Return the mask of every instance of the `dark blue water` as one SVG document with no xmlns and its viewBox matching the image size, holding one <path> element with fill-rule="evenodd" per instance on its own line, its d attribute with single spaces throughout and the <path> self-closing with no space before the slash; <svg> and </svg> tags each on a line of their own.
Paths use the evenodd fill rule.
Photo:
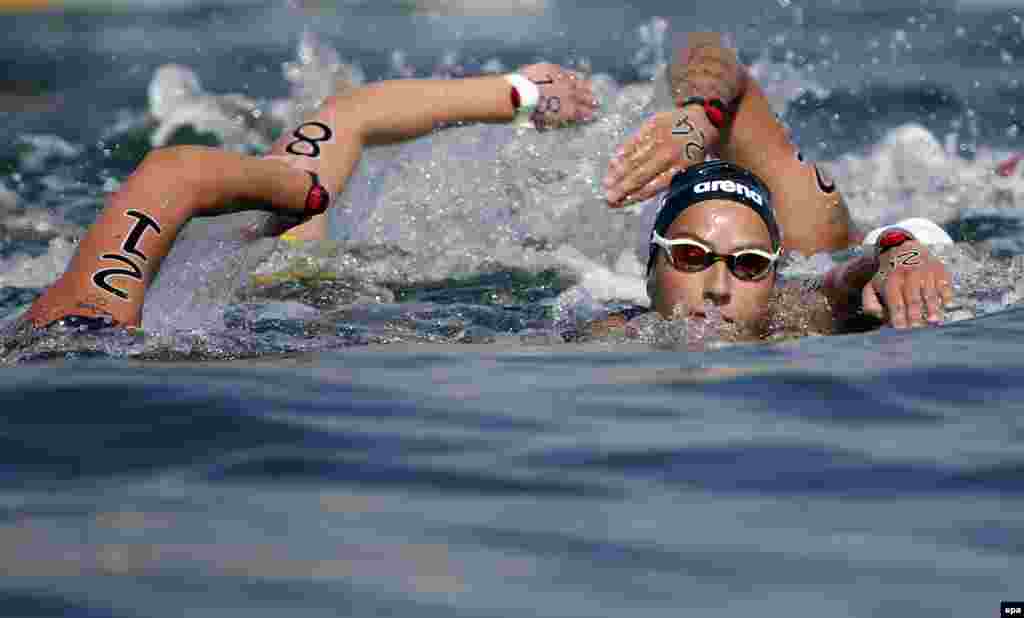
<svg viewBox="0 0 1024 618">
<path fill-rule="evenodd" d="M 614 340 L 562 344 L 562 299 L 574 283 L 557 273 L 479 268 L 468 276 L 428 281 L 417 244 L 345 248 L 368 273 L 378 261 L 416 272 L 412 281 L 286 278 L 271 290 L 228 300 L 224 329 L 211 333 L 120 335 L 35 340 L 7 355 L 0 379 L 0 617 L 259 616 L 994 616 L 1000 601 L 1024 596 L 1024 396 L 1020 384 L 1024 318 L 1015 286 L 1021 264 L 991 261 L 962 274 L 964 292 L 984 316 L 915 332 L 884 331 L 688 353 Z M 449 49 L 471 73 L 495 56 L 508 66 L 543 58 L 567 63 L 583 59 L 622 83 L 645 78 L 657 51 L 638 30 L 657 15 L 679 24 L 734 30 L 744 59 L 787 66 L 828 92 L 793 99 L 783 115 L 805 150 L 832 160 L 863 153 L 910 119 L 942 138 L 955 131 L 965 170 L 980 151 L 1019 149 L 1021 11 L 929 3 L 813 5 L 635 2 L 601 10 L 554 1 L 540 14 L 516 10 L 507 15 L 410 15 L 406 3 L 345 3 L 302 12 L 260 4 L 1 16 L 0 103 L 0 182 L 17 197 L 19 211 L 4 211 L 3 276 L 22 278 L 0 289 L 3 316 L 30 301 L 60 268 L 61 243 L 96 215 L 108 180 L 124 178 L 145 147 L 146 88 L 157 66 L 174 61 L 195 69 L 210 92 L 241 92 L 260 100 L 287 96 L 279 65 L 291 59 L 303 26 L 309 26 L 373 79 L 389 75 L 391 50 L 403 48 L 419 73 L 430 73 Z M 1018 201 L 968 203 L 949 228 L 974 235 L 976 254 L 1019 238 Z M 31 233 L 14 218 L 46 214 L 70 229 Z M 25 146 L 25 135 L 59 136 L 72 150 Z M 351 304 L 360 297 L 388 293 L 382 304 Z M 584 249 L 597 226 L 569 238 Z"/>
</svg>

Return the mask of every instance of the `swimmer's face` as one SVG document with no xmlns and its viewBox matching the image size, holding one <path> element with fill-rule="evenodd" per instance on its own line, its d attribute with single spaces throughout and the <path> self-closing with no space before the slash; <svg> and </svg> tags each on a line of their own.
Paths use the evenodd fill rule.
<svg viewBox="0 0 1024 618">
<path fill-rule="evenodd" d="M 648 291 L 656 311 L 666 317 L 671 317 L 676 306 L 681 305 L 686 315 L 704 315 L 706 302 L 716 306 L 724 318 L 752 332 L 762 332 L 767 321 L 769 302 L 775 279 L 775 267 L 762 279 L 747 281 L 737 278 L 721 259 L 700 272 L 684 272 L 673 267 L 663 249 L 658 249 L 655 265 L 648 279 Z M 743 249 L 757 249 L 773 253 L 771 238 L 766 224 L 751 208 L 726 200 L 710 200 L 693 205 L 683 211 L 667 229 L 664 237 L 669 240 L 687 238 L 695 240 L 721 254 L 730 254 Z"/>
</svg>

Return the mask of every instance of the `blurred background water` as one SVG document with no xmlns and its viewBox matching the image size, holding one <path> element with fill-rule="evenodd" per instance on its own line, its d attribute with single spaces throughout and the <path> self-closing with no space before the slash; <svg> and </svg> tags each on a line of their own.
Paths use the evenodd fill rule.
<svg viewBox="0 0 1024 618">
<path fill-rule="evenodd" d="M 85 227 L 149 148 L 170 143 L 206 143 L 247 152 L 262 152 L 281 128 L 332 90 L 382 78 L 500 72 L 544 58 L 593 73 L 604 113 L 595 125 L 539 135 L 505 127 L 460 127 L 410 144 L 368 152 L 331 222 L 332 241 L 318 244 L 244 243 L 237 234 L 247 215 L 191 223 L 147 300 L 143 333 L 41 334 L 4 344 L 0 388 L 0 616 L 330 616 L 409 615 L 465 616 L 728 615 L 963 616 L 990 613 L 1022 590 L 1024 457 L 1019 355 L 1024 166 L 998 166 L 1022 146 L 1024 9 L 1009 2 L 631 2 L 595 9 L 563 1 L 147 2 L 80 3 L 0 14 L 0 286 L 0 317 L 10 320 L 62 271 Z M 859 224 L 874 226 L 914 215 L 935 218 L 959 243 L 940 252 L 955 274 L 957 305 L 939 329 L 796 339 L 771 345 L 709 346 L 682 323 L 664 340 L 578 334 L 581 323 L 644 297 L 637 253 L 650 207 L 609 215 L 596 185 L 614 147 L 661 101 L 654 83 L 680 31 L 729 31 L 803 150 L 833 171 Z M 792 277 L 820 272 L 840 256 L 803 256 L 786 267 Z"/>
</svg>

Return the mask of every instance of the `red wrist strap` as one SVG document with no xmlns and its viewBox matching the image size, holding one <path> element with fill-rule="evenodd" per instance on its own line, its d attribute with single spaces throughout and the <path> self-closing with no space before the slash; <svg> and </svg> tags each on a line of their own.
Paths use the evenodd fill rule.
<svg viewBox="0 0 1024 618">
<path fill-rule="evenodd" d="M 900 228 L 891 228 L 882 233 L 877 240 L 876 245 L 879 253 L 898 247 L 904 243 L 915 239 L 912 235 Z"/>
<path fill-rule="evenodd" d="M 693 104 L 701 105 L 710 123 L 715 127 L 719 129 L 723 129 L 728 120 L 728 112 L 724 103 L 719 99 L 707 99 L 697 96 L 693 96 L 685 99 L 679 107 L 681 108 Z"/>
<path fill-rule="evenodd" d="M 303 216 L 309 218 L 321 214 L 327 210 L 330 205 L 331 196 L 325 187 L 321 185 L 318 176 L 312 171 L 306 170 L 310 176 L 313 183 L 306 196 L 305 201 Z"/>
<path fill-rule="evenodd" d="M 521 97 L 516 87 L 512 86 L 511 88 L 510 97 L 512 105 L 514 110 L 518 110 L 521 106 Z"/>
<path fill-rule="evenodd" d="M 726 109 L 724 103 L 718 99 L 712 99 L 704 102 L 704 110 L 708 118 L 712 125 L 719 129 L 723 128 L 727 119 Z"/>
</svg>

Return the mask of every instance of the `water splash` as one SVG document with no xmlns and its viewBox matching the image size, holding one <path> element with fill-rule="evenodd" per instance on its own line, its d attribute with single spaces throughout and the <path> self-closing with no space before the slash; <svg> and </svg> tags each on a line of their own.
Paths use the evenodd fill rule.
<svg viewBox="0 0 1024 618">
<path fill-rule="evenodd" d="M 655 77 L 661 69 L 668 64 L 666 51 L 669 28 L 669 22 L 663 17 L 654 17 L 636 28 L 635 32 L 640 42 L 640 47 L 634 54 L 631 63 L 641 77 L 651 79 Z"/>
<path fill-rule="evenodd" d="M 581 324 L 600 318 L 620 304 L 646 304 L 643 274 L 647 234 L 656 201 L 617 213 L 605 209 L 598 183 L 612 151 L 659 104 L 660 82 L 622 85 L 605 75 L 593 76 L 604 113 L 596 124 L 541 134 L 500 126 L 458 127 L 408 144 L 368 151 L 332 217 L 333 244 L 247 244 L 238 234 L 249 214 L 189 224 L 148 297 L 143 319 L 151 342 L 126 348 L 137 356 L 241 355 L 282 350 L 306 350 L 391 341 L 467 342 L 504 334 L 533 333 L 550 343 L 582 334 Z M 1024 254 L 1023 176 L 992 173 L 1005 154 L 980 149 L 969 161 L 918 124 L 893 129 L 870 150 L 828 161 L 858 221 L 872 226 L 912 216 L 932 217 L 974 245 L 946 257 L 957 275 L 957 303 L 951 321 L 997 311 L 1021 302 L 1020 266 L 990 254 Z M 206 91 L 190 67 L 164 66 L 155 73 L 150 93 L 155 142 L 184 126 L 210 132 L 229 148 L 267 148 L 275 129 L 337 88 L 347 88 L 362 81 L 361 71 L 308 31 L 296 48 L 296 59 L 283 67 L 291 95 L 284 101 L 260 102 Z M 731 341 L 730 327 L 711 307 L 700 321 L 683 314 L 666 321 L 651 313 L 629 323 L 637 341 L 698 349 Z M 43 255 L 12 254 L 0 262 L 0 285 L 38 289 L 53 280 L 64 268 L 74 248 L 75 227 L 57 230 Z M 84 147 L 51 139 L 31 139 L 16 162 L 21 172 L 39 174 L 50 184 L 68 182 L 58 173 L 47 174 L 49 163 L 81 158 Z M 782 106 L 802 93 L 828 94 L 799 70 L 761 60 L 754 69 Z M 454 282 L 517 272 L 536 284 L 525 298 L 497 283 L 463 306 L 465 288 Z M 792 277 L 819 275 L 833 263 L 830 255 L 791 259 L 782 274 Z M 465 68 L 455 49 L 430 71 L 444 76 Z M 414 69 L 399 51 L 392 58 L 392 71 L 409 76 Z M 402 289 L 420 296 L 444 282 L 425 304 L 411 305 Z M 28 208 L 25 229 L 38 229 L 44 209 Z M 642 38 L 656 45 L 663 24 L 652 20 Z M 72 340 L 37 345 L 38 354 L 55 353 Z M 4 195 L 18 208 L 19 185 Z M 544 273 L 555 273 L 561 283 L 549 288 Z M 18 217 L 7 216 L 8 230 Z"/>
<path fill-rule="evenodd" d="M 287 99 L 275 102 L 272 106 L 272 115 L 284 126 L 295 126 L 307 115 L 311 113 L 329 96 L 336 94 L 342 94 L 365 81 L 365 77 L 362 71 L 357 65 L 344 62 L 335 48 L 324 42 L 311 30 L 306 29 L 302 34 L 296 48 L 296 59 L 283 64 L 284 79 L 289 83 L 290 95 Z"/>
<path fill-rule="evenodd" d="M 175 133 L 186 128 L 204 133 L 215 134 L 223 148 L 242 151 L 250 151 L 266 147 L 268 137 L 275 129 L 277 125 L 265 116 L 261 106 L 256 102 L 240 94 L 215 95 L 204 92 L 198 77 L 190 68 L 175 64 L 158 67 L 148 88 L 150 112 L 158 123 L 150 138 L 153 147 L 160 147 L 168 144 Z"/>
</svg>

